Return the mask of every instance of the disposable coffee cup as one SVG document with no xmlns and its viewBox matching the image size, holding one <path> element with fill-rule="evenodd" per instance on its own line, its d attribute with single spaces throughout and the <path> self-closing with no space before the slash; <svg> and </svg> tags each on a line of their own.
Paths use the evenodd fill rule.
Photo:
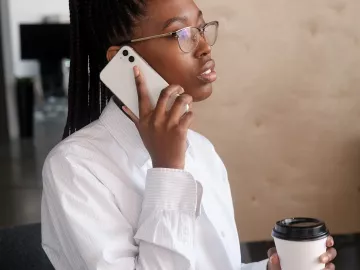
<svg viewBox="0 0 360 270">
<path fill-rule="evenodd" d="M 290 219 L 285 219 L 277 222 L 272 232 L 272 233 L 280 260 L 282 270 L 321 270 L 325 268 L 325 264 L 320 263 L 320 256 L 325 253 L 327 249 L 326 245 L 327 237 L 329 236 L 329 232 L 324 222 L 320 220 L 309 218 L 292 218 Z"/>
</svg>

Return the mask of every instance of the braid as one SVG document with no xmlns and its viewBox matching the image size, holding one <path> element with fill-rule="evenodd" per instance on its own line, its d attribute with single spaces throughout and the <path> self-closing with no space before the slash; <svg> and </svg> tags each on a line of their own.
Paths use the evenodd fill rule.
<svg viewBox="0 0 360 270">
<path fill-rule="evenodd" d="M 71 47 L 71 62 L 69 84 L 68 109 L 69 108 L 67 121 L 64 133 L 64 138 L 70 135 L 98 118 L 111 97 L 112 93 L 107 88 L 100 80 L 100 73 L 107 63 L 106 52 L 110 46 L 119 44 L 123 41 L 131 38 L 132 30 L 137 19 L 145 13 L 145 0 L 69 0 L 70 15 L 71 37 L 72 42 Z"/>
</svg>

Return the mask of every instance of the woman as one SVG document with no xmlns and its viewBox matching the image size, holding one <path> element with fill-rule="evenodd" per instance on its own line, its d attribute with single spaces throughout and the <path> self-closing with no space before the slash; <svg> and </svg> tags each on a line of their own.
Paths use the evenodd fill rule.
<svg viewBox="0 0 360 270">
<path fill-rule="evenodd" d="M 50 153 L 44 165 L 43 178 L 44 188 L 42 209 L 43 247 L 56 269 L 168 269 L 251 269 L 255 270 L 280 269 L 278 257 L 271 251 L 271 260 L 247 265 L 241 264 L 240 251 L 229 184 L 225 168 L 210 142 L 200 135 L 188 129 L 194 117 L 191 110 L 183 116 L 184 106 L 207 99 L 212 93 L 212 82 L 216 80 L 215 63 L 211 56 L 211 47 L 216 41 L 218 24 L 214 22 L 206 24 L 202 14 L 192 0 L 72 0 L 70 4 L 73 47 L 72 54 L 69 102 L 69 113 L 65 134 L 66 139 Z M 155 109 L 151 107 L 147 94 L 147 89 L 140 70 L 135 68 L 134 73 L 139 95 L 140 119 L 138 119 L 116 99 L 110 99 L 111 95 L 99 81 L 99 73 L 119 50 L 121 45 L 129 43 L 171 86 L 163 91 Z M 154 38 L 141 42 L 131 42 L 130 40 L 176 31 L 178 37 Z M 329 270 L 335 268 L 330 262 L 336 255 L 336 251 L 331 247 L 323 257 Z M 173 95 L 179 95 L 170 111 L 166 112 L 166 106 Z M 333 240 L 329 238 L 328 246 L 333 246 Z"/>
</svg>

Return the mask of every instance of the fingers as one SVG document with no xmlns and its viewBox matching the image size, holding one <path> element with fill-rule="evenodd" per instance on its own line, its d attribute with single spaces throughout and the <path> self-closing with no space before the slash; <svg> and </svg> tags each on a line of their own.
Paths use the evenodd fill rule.
<svg viewBox="0 0 360 270">
<path fill-rule="evenodd" d="M 320 257 L 320 262 L 323 263 L 329 263 L 335 259 L 337 255 L 337 253 L 336 249 L 332 248 L 331 248 L 327 250 L 327 252 Z"/>
<path fill-rule="evenodd" d="M 130 118 L 135 124 L 136 125 L 140 124 L 139 123 L 139 119 L 130 109 L 125 106 L 122 107 L 123 110 Z"/>
<path fill-rule="evenodd" d="M 268 257 L 269 259 L 272 255 L 277 254 L 277 251 L 275 247 L 274 247 L 268 250 Z"/>
<path fill-rule="evenodd" d="M 178 124 L 180 120 L 180 119 L 184 114 L 186 111 L 188 105 L 190 109 L 191 102 L 192 104 L 193 99 L 190 95 L 184 94 L 177 98 L 170 112 L 170 123 L 174 124 Z"/>
<path fill-rule="evenodd" d="M 334 240 L 332 236 L 329 236 L 327 239 L 326 246 L 329 248 L 333 247 L 335 243 L 334 244 Z"/>
<path fill-rule="evenodd" d="M 177 85 L 171 85 L 162 91 L 161 93 L 155 109 L 155 113 L 156 117 L 157 117 L 161 116 L 165 114 L 169 104 L 170 100 L 170 99 L 174 98 L 174 96 L 180 95 L 184 93 L 184 89 L 181 87 Z"/>
<path fill-rule="evenodd" d="M 176 98 L 175 102 L 171 109 L 169 118 L 168 119 L 170 124 L 179 124 L 180 120 L 184 114 L 186 107 L 192 103 L 192 97 L 189 95 L 181 95 L 184 93 L 184 89 L 180 86 L 176 85 L 171 85 L 162 91 L 159 98 L 153 114 L 152 115 L 157 122 L 161 122 L 165 115 L 171 98 L 175 96 L 181 96 Z M 139 103 L 139 113 L 140 119 L 144 118 L 153 112 L 152 108 L 148 90 L 146 83 L 142 74 L 137 66 L 134 66 L 134 72 L 135 80 L 138 93 Z M 183 126 L 190 126 L 193 118 L 193 114 L 189 114 L 181 121 Z M 123 108 L 124 110 L 135 123 L 139 123 L 139 119 L 127 108 Z"/>
<path fill-rule="evenodd" d="M 270 263 L 273 265 L 279 265 L 280 267 L 280 260 L 277 254 L 275 254 L 271 256 L 270 259 Z"/>
<path fill-rule="evenodd" d="M 331 263 L 327 265 L 326 266 L 325 270 L 335 270 L 336 268 L 334 264 Z"/>
<path fill-rule="evenodd" d="M 277 254 L 275 254 L 271 256 L 269 260 L 269 270 L 281 270 L 280 262 L 279 258 Z"/>
<path fill-rule="evenodd" d="M 190 111 L 186 113 L 185 114 L 181 119 L 180 122 L 180 126 L 184 127 L 185 129 L 189 129 L 193 121 L 194 117 L 194 115 L 192 111 Z"/>
<path fill-rule="evenodd" d="M 268 253 L 269 261 L 269 269 L 272 270 L 281 270 L 280 261 L 280 260 L 277 253 L 275 246 L 274 248 L 269 249 Z"/>
<path fill-rule="evenodd" d="M 148 91 L 144 78 L 142 74 L 137 66 L 136 67 L 135 65 L 134 70 L 135 81 L 138 93 L 139 110 L 139 114 L 140 118 L 144 117 L 150 113 L 152 109 Z"/>
<path fill-rule="evenodd" d="M 337 252 L 335 248 L 332 247 L 335 245 L 333 237 L 329 236 L 326 243 L 327 247 L 329 248 L 326 253 L 321 256 L 320 259 L 321 263 L 325 263 L 326 265 L 326 270 L 333 270 L 335 269 L 335 265 L 333 263 L 329 263 L 332 261 L 336 258 L 337 254 Z"/>
<path fill-rule="evenodd" d="M 327 253 L 329 258 L 329 262 L 334 260 L 337 256 L 337 250 L 335 248 L 331 248 L 329 249 L 328 249 Z"/>
</svg>

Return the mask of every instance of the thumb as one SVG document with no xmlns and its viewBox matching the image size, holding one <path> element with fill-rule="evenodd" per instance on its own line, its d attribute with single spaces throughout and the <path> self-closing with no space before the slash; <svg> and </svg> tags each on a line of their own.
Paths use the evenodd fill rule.
<svg viewBox="0 0 360 270">
<path fill-rule="evenodd" d="M 152 108 L 149 95 L 148 89 L 144 78 L 142 74 L 137 66 L 136 65 L 133 69 L 134 73 L 136 86 L 138 93 L 139 112 L 140 118 L 144 117 L 144 116 L 149 114 L 151 112 Z"/>
<path fill-rule="evenodd" d="M 277 254 L 275 254 L 271 256 L 269 260 L 269 270 L 281 270 L 280 261 L 280 260 Z"/>
</svg>

